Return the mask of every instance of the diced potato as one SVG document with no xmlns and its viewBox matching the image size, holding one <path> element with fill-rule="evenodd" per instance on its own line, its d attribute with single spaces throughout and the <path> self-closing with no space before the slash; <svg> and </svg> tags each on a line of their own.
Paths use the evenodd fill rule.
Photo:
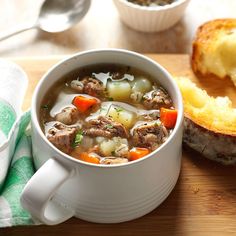
<svg viewBox="0 0 236 236">
<path fill-rule="evenodd" d="M 106 139 L 103 137 L 96 137 L 95 139 L 97 143 L 101 143 Z"/>
<path fill-rule="evenodd" d="M 100 146 L 100 150 L 103 155 L 106 156 L 111 156 L 114 151 L 115 151 L 116 147 L 116 142 L 112 140 L 103 140 L 105 141 L 101 142 L 99 146 Z"/>
<path fill-rule="evenodd" d="M 122 81 L 111 81 L 107 83 L 107 89 L 109 97 L 114 98 L 112 99 L 120 101 L 124 101 L 128 99 L 131 93 L 131 87 L 128 81 L 124 80 Z"/>
<path fill-rule="evenodd" d="M 111 140 L 105 139 L 99 144 L 100 150 L 103 156 L 117 156 L 117 152 L 119 155 L 119 150 L 122 147 L 126 146 L 128 150 L 128 143 L 127 139 L 125 139 L 118 137 L 113 137 Z"/>
<path fill-rule="evenodd" d="M 144 77 L 140 77 L 136 78 L 136 79 L 133 86 L 132 87 L 132 92 L 140 92 L 144 94 L 145 93 L 151 90 L 152 88 L 152 84 L 149 80 Z"/>
<path fill-rule="evenodd" d="M 128 145 L 128 140 L 124 138 L 118 137 L 113 137 L 112 140 L 115 140 L 113 141 L 119 144 L 124 144 Z"/>
<path fill-rule="evenodd" d="M 133 125 L 135 118 L 135 114 L 132 112 L 126 110 L 118 106 L 112 105 L 109 110 L 107 115 L 113 118 L 113 120 L 114 120 L 122 124 L 127 128 L 133 127 L 131 126 Z"/>
</svg>

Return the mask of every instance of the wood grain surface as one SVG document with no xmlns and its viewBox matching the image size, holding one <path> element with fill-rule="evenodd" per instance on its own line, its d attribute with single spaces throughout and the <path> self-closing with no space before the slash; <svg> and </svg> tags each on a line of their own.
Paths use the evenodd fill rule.
<svg viewBox="0 0 236 236">
<path fill-rule="evenodd" d="M 142 236 L 146 235 L 189 236 L 221 236 L 236 235 L 236 167 L 226 167 L 207 160 L 188 148 L 184 147 L 181 173 L 176 186 L 168 198 L 156 209 L 147 215 L 133 221 L 117 224 L 97 224 L 91 223 L 74 218 L 66 222 L 56 226 L 25 226 L 0 229 L 0 235 L 40 236 L 55 235 L 96 235 L 109 236 L 113 235 L 118 236 L 129 235 Z M 159 55 L 147 54 L 166 68 L 175 76 L 188 76 L 213 96 L 221 95 L 223 96 L 228 95 L 236 106 L 236 98 L 235 89 L 229 80 L 221 81 L 197 79 L 191 72 L 189 64 L 189 57 L 186 55 Z M 26 110 L 30 105 L 32 94 L 37 83 L 46 70 L 60 59 L 59 57 L 49 58 L 27 58 L 11 59 L 22 66 L 29 76 L 29 85 L 23 108 Z"/>
</svg>

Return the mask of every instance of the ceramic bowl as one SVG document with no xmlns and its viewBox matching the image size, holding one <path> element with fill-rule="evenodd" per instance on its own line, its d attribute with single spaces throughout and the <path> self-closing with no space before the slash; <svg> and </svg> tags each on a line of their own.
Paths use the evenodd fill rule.
<svg viewBox="0 0 236 236">
<path fill-rule="evenodd" d="M 119 13 L 121 20 L 128 26 L 138 31 L 147 32 L 157 32 L 165 30 L 176 24 L 180 20 L 183 15 L 186 8 L 190 0 L 177 0 L 171 4 L 163 6 L 147 7 L 149 6 L 142 6 L 129 2 L 126 0 L 113 0 L 116 7 Z"/>
<path fill-rule="evenodd" d="M 142 216 L 153 210 L 165 200 L 175 185 L 179 175 L 181 163 L 181 156 L 183 120 L 183 106 L 180 91 L 168 72 L 154 61 L 142 55 L 130 51 L 114 49 L 106 49 L 102 50 L 95 50 L 79 53 L 58 63 L 45 74 L 39 83 L 34 93 L 31 110 L 32 114 L 32 139 L 34 161 L 37 171 L 24 188 L 21 198 L 21 202 L 24 208 L 28 210 L 32 215 L 46 224 L 58 224 L 73 216 L 89 221 L 101 223 L 116 223 L 131 220 Z M 84 162 L 71 157 L 62 152 L 50 143 L 45 136 L 40 126 L 39 116 L 41 103 L 46 93 L 61 77 L 78 68 L 98 63 L 112 63 L 125 65 L 138 68 L 143 71 L 148 73 L 167 90 L 172 98 L 175 107 L 178 111 L 177 121 L 174 129 L 165 143 L 145 157 L 125 164 L 107 165 L 98 165 Z"/>
</svg>

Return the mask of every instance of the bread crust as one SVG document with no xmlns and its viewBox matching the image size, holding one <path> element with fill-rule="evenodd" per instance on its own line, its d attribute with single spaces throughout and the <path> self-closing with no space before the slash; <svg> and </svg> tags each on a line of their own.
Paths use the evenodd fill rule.
<svg viewBox="0 0 236 236">
<path fill-rule="evenodd" d="M 187 77 L 175 77 L 182 94 L 184 106 L 184 126 L 183 143 L 187 145 L 207 158 L 221 163 L 225 165 L 231 165 L 236 164 L 236 111 L 232 106 L 231 101 L 226 97 L 219 97 L 215 98 L 208 95 L 206 91 L 198 87 Z"/>
<path fill-rule="evenodd" d="M 236 165 L 236 137 L 234 136 L 216 132 L 205 128 L 199 125 L 194 122 L 189 118 L 185 117 L 184 120 L 184 129 L 183 142 L 190 147 L 200 153 L 205 157 L 209 159 L 220 163 L 226 165 Z"/>
<path fill-rule="evenodd" d="M 193 70 L 195 74 L 203 76 L 203 77 L 212 76 L 223 79 L 227 77 L 229 76 L 220 77 L 211 72 L 209 72 L 207 68 L 205 66 L 203 60 L 203 58 L 209 54 L 211 54 L 214 49 L 215 43 L 220 36 L 228 33 L 234 29 L 236 29 L 236 19 L 231 18 L 233 19 L 228 18 L 230 19 L 218 19 L 210 21 L 205 23 L 199 27 L 196 33 L 195 39 L 193 40 L 192 49 L 191 63 L 192 69 Z"/>
</svg>

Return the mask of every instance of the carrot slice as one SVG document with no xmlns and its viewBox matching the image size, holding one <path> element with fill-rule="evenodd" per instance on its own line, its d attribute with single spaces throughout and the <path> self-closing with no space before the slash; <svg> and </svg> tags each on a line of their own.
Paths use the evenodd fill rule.
<svg viewBox="0 0 236 236">
<path fill-rule="evenodd" d="M 84 112 L 85 112 L 94 105 L 96 105 L 98 102 L 98 100 L 94 98 L 85 97 L 85 96 L 80 95 L 75 97 L 74 98 L 72 102 L 73 105 L 76 106 L 79 111 L 83 113 Z"/>
<path fill-rule="evenodd" d="M 160 119 L 163 124 L 166 128 L 174 128 L 175 124 L 176 124 L 177 116 L 177 110 L 173 109 L 169 109 L 165 108 L 162 107 L 160 111 Z"/>
<path fill-rule="evenodd" d="M 133 161 L 141 158 L 145 156 L 150 153 L 149 149 L 145 148 L 136 147 L 132 148 L 129 152 L 129 160 Z"/>
<path fill-rule="evenodd" d="M 100 162 L 98 157 L 95 157 L 97 156 L 91 153 L 83 152 L 80 154 L 80 158 L 79 159 L 86 162 L 97 164 L 101 163 Z"/>
</svg>

